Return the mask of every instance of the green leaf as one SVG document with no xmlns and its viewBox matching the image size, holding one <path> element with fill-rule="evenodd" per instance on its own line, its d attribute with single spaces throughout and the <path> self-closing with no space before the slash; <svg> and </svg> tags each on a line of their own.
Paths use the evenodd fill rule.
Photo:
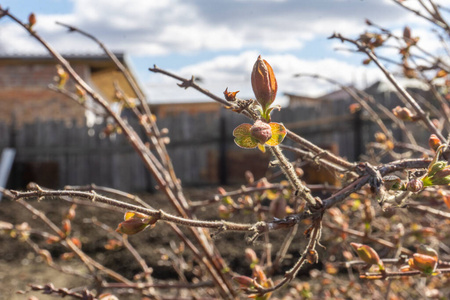
<svg viewBox="0 0 450 300">
<path fill-rule="evenodd" d="M 258 143 L 256 139 L 254 139 L 251 135 L 250 128 L 253 126 L 250 124 L 244 123 L 235 128 L 233 132 L 233 136 L 235 137 L 234 141 L 239 147 L 251 149 L 256 147 Z"/>
<path fill-rule="evenodd" d="M 266 149 L 265 151 L 265 146 L 262 144 L 258 143 L 257 146 L 259 150 L 263 153 L 265 153 Z"/>
<path fill-rule="evenodd" d="M 426 176 L 423 179 L 422 177 L 423 186 L 425 187 L 432 186 L 433 184 L 432 179 L 430 177 Z"/>
<path fill-rule="evenodd" d="M 269 124 L 272 130 L 272 136 L 265 144 L 269 145 L 270 146 L 275 146 L 281 143 L 286 135 L 286 128 L 281 123 L 271 122 Z"/>
</svg>

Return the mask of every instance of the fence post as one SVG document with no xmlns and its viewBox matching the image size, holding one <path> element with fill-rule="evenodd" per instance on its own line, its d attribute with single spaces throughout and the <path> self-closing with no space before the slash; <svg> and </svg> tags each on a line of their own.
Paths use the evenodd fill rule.
<svg viewBox="0 0 450 300">
<path fill-rule="evenodd" d="M 224 109 L 220 108 L 219 131 L 219 141 L 218 145 L 219 147 L 219 152 L 218 171 L 219 183 L 222 185 L 226 185 L 228 181 L 227 162 L 226 156 L 227 148 L 227 138 L 228 138 L 226 130 L 226 118 L 224 115 Z"/>
<path fill-rule="evenodd" d="M 354 133 L 354 150 L 355 160 L 358 160 L 360 156 L 364 153 L 363 134 L 363 128 L 362 112 L 358 111 L 354 113 L 353 125 Z"/>
</svg>

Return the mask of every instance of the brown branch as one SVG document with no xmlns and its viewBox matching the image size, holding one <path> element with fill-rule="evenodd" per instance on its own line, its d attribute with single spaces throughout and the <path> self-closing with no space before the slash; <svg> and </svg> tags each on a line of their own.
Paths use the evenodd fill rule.
<svg viewBox="0 0 450 300">
<path fill-rule="evenodd" d="M 353 169 L 355 165 L 339 157 L 334 155 L 327 151 L 320 148 L 309 141 L 299 136 L 293 132 L 287 129 L 287 134 L 286 136 L 303 147 L 314 152 L 317 155 L 349 170 Z M 178 86 L 185 88 L 191 87 L 195 89 L 209 97 L 213 100 L 220 103 L 226 107 L 234 107 L 234 104 L 223 99 L 213 94 L 207 90 L 202 88 L 197 84 L 195 82 L 193 77 L 189 80 L 172 73 L 163 69 L 154 66 L 154 68 L 149 68 L 149 70 L 156 73 L 160 73 L 177 80 L 183 82 Z M 239 112 L 243 114 L 249 118 L 255 120 L 254 116 L 246 110 L 240 110 Z"/>
<path fill-rule="evenodd" d="M 160 221 L 164 221 L 176 224 L 190 227 L 209 228 L 221 231 L 244 231 L 260 234 L 268 231 L 272 231 L 291 227 L 308 216 L 304 215 L 297 215 L 294 217 L 283 220 L 277 220 L 268 223 L 264 222 L 258 222 L 254 224 L 243 224 L 224 221 L 204 221 L 184 218 L 167 213 L 161 210 L 157 210 L 134 205 L 120 201 L 91 192 L 64 190 L 55 191 L 51 190 L 38 189 L 36 190 L 23 192 L 11 191 L 15 196 L 15 200 L 23 202 L 23 199 L 53 197 L 76 197 L 90 200 L 94 202 L 98 202 L 108 204 L 108 205 L 120 208 L 124 211 L 132 211 L 142 213 L 154 217 Z"/>
<path fill-rule="evenodd" d="M 147 146 L 144 144 L 135 131 L 128 123 L 112 110 L 108 102 L 98 94 L 85 82 L 82 79 L 65 59 L 57 52 L 33 30 L 7 11 L 0 8 L 0 12 L 11 18 L 25 29 L 38 41 L 45 47 L 48 51 L 62 66 L 70 75 L 82 89 L 108 112 L 123 131 L 128 138 L 131 144 L 143 161 L 146 166 L 153 175 L 162 191 L 163 191 L 181 216 L 188 217 L 189 213 L 189 208 L 186 200 L 177 182 L 167 182 L 162 174 L 158 171 L 154 157 Z M 213 259 L 210 254 L 210 250 L 211 246 L 204 244 L 208 241 L 208 237 L 204 235 L 204 232 L 189 228 L 192 233 L 199 244 L 204 254 L 212 261 Z M 221 277 L 224 284 L 218 286 L 220 292 L 222 296 L 228 298 L 235 292 L 229 288 L 231 284 L 228 279 L 221 274 L 221 269 L 217 267 L 214 271 Z M 172 188 L 173 183 L 177 189 L 175 194 Z"/>
<path fill-rule="evenodd" d="M 222 194 L 216 194 L 209 198 L 205 200 L 191 201 L 189 205 L 193 208 L 200 207 L 214 203 L 220 202 L 224 197 L 233 197 L 246 195 L 255 193 L 256 192 L 263 192 L 267 190 L 275 190 L 279 191 L 284 190 L 285 186 L 278 184 L 270 184 L 265 186 L 259 187 L 243 187 L 235 191 L 229 192 Z"/>
<path fill-rule="evenodd" d="M 366 54 L 379 68 L 383 72 L 386 77 L 394 86 L 399 93 L 404 97 L 427 127 L 429 131 L 435 134 L 445 143 L 446 139 L 438 129 L 436 128 L 427 115 L 418 104 L 414 98 L 401 86 L 395 78 L 384 66 L 378 59 L 372 50 L 358 41 L 350 39 L 345 37 L 340 34 L 333 34 L 329 39 L 335 38 L 340 40 L 343 42 L 348 42 L 354 44 L 358 49 L 360 51 Z"/>
<path fill-rule="evenodd" d="M 51 283 L 44 285 L 38 285 L 30 284 L 29 287 L 30 287 L 32 291 L 42 291 L 44 295 L 45 294 L 55 294 L 61 297 L 71 296 L 71 297 L 84 300 L 98 300 L 98 298 L 94 297 L 88 290 L 84 290 L 80 293 L 74 291 L 67 288 L 57 288 Z"/>
<path fill-rule="evenodd" d="M 177 80 L 183 82 L 180 84 L 178 84 L 178 86 L 186 89 L 190 87 L 191 87 L 204 94 L 215 101 L 220 103 L 226 107 L 230 107 L 233 106 L 233 103 L 229 102 L 224 99 L 217 96 L 205 89 L 201 87 L 196 83 L 195 84 L 195 79 L 193 75 L 190 80 L 188 80 L 172 73 L 160 68 L 155 65 L 154 64 L 153 68 L 149 68 L 150 71 L 156 73 L 160 73 L 173 78 Z"/>
<path fill-rule="evenodd" d="M 311 192 L 299 179 L 295 172 L 294 168 L 290 162 L 286 158 L 281 151 L 280 146 L 268 147 L 274 157 L 275 156 L 278 160 L 278 164 L 288 179 L 293 189 L 295 196 L 301 198 L 307 202 L 312 208 L 320 208 L 322 205 L 320 198 L 312 196 Z"/>
<path fill-rule="evenodd" d="M 168 289 L 195 289 L 209 287 L 214 287 L 213 282 L 208 282 L 190 283 L 135 283 L 128 285 L 121 283 L 105 283 L 101 286 L 105 288 L 118 289 L 127 289 L 131 288 L 132 289 L 141 290 L 149 288 Z"/>
<path fill-rule="evenodd" d="M 443 29 L 450 35 L 450 28 L 449 26 L 443 19 L 440 15 L 436 5 L 436 10 L 435 14 L 431 13 L 431 17 L 425 15 L 421 12 L 420 11 L 407 6 L 400 0 L 393 0 L 394 2 L 407 10 L 428 21 L 435 25 L 439 26 Z M 439 18 L 437 20 L 436 16 L 437 17 Z"/>
<path fill-rule="evenodd" d="M 430 207 L 416 203 L 412 202 L 409 202 L 408 205 L 408 209 L 417 210 L 421 212 L 427 213 L 441 218 L 450 219 L 450 214 L 449 212 L 445 212 L 441 210 Z"/>
<path fill-rule="evenodd" d="M 263 288 L 262 286 L 258 286 L 252 289 L 246 289 L 245 291 L 250 294 L 263 294 L 271 292 L 279 289 L 288 283 L 295 278 L 300 269 L 303 267 L 306 262 L 315 263 L 309 260 L 311 253 L 317 254 L 315 248 L 319 240 L 320 240 L 322 228 L 321 219 L 315 219 L 313 223 L 311 230 L 311 234 L 307 245 L 300 258 L 290 270 L 286 272 L 283 278 L 275 285 L 269 288 Z"/>
<path fill-rule="evenodd" d="M 338 226 L 332 224 L 328 222 L 323 222 L 323 225 L 328 228 L 332 230 L 345 233 L 361 238 L 361 239 L 377 243 L 385 247 L 392 249 L 397 249 L 397 247 L 394 243 L 378 238 L 366 235 L 365 233 L 356 230 L 350 229 L 344 229 Z M 413 255 L 413 252 L 406 248 L 402 247 L 400 249 L 402 253 L 409 255 Z"/>
</svg>

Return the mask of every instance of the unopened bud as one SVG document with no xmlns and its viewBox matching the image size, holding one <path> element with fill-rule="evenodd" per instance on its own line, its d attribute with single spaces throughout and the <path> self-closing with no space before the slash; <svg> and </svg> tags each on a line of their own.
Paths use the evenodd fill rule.
<svg viewBox="0 0 450 300">
<path fill-rule="evenodd" d="M 381 132 L 377 132 L 376 134 L 375 132 L 375 138 L 376 142 L 381 143 L 382 143 L 386 142 L 387 138 L 385 134 Z"/>
<path fill-rule="evenodd" d="M 71 220 L 73 220 L 75 218 L 76 214 L 76 206 L 77 208 L 76 204 L 73 204 L 69 209 L 66 215 L 66 219 Z"/>
<path fill-rule="evenodd" d="M 244 172 L 246 173 L 244 174 L 246 179 L 249 184 L 252 184 L 254 181 L 254 176 L 252 172 L 248 170 Z"/>
<path fill-rule="evenodd" d="M 376 251 L 372 248 L 366 245 L 365 245 L 358 243 L 350 243 L 350 244 L 355 250 L 360 258 L 361 259 L 368 264 L 371 265 L 375 264 L 379 266 L 380 270 L 384 270 L 384 265 L 382 261 L 379 257 Z"/>
<path fill-rule="evenodd" d="M 253 90 L 257 100 L 261 105 L 264 112 L 272 104 L 275 99 L 277 91 L 277 82 L 272 68 L 268 62 L 264 60 L 259 56 L 256 62 L 255 62 L 251 76 L 251 81 Z"/>
<path fill-rule="evenodd" d="M 81 248 L 82 245 L 80 240 L 78 238 L 74 237 L 72 238 L 71 239 L 72 243 L 78 248 Z"/>
<path fill-rule="evenodd" d="M 423 190 L 424 185 L 422 181 L 423 180 L 417 179 L 411 179 L 407 184 L 407 190 L 413 192 L 413 193 L 417 193 Z"/>
<path fill-rule="evenodd" d="M 133 212 L 126 212 L 124 217 L 125 221 L 120 223 L 117 227 L 116 232 L 129 235 L 135 234 L 140 232 L 150 226 L 154 226 L 158 220 L 158 218 L 154 216 L 149 216 L 141 213 Z"/>
<path fill-rule="evenodd" d="M 364 59 L 362 63 L 365 65 L 368 65 L 372 60 L 369 58 L 365 59 Z"/>
<path fill-rule="evenodd" d="M 85 89 L 83 89 L 80 85 L 76 84 L 75 85 L 75 93 L 79 98 L 80 100 L 84 100 L 86 96 L 86 92 Z"/>
<path fill-rule="evenodd" d="M 249 248 L 246 248 L 245 251 L 245 257 L 250 264 L 254 264 L 259 262 L 259 260 L 256 253 L 253 249 Z"/>
<path fill-rule="evenodd" d="M 417 118 L 416 117 L 408 108 L 404 107 L 396 106 L 392 111 L 393 114 L 399 119 L 405 121 L 413 121 Z"/>
<path fill-rule="evenodd" d="M 30 30 L 32 26 L 36 24 L 36 17 L 34 13 L 31 13 L 28 18 L 28 23 Z"/>
<path fill-rule="evenodd" d="M 301 168 L 297 167 L 296 169 L 295 167 L 295 172 L 298 177 L 300 178 L 304 176 L 304 170 Z"/>
<path fill-rule="evenodd" d="M 254 282 L 252 278 L 245 276 L 235 276 L 231 279 L 237 283 L 239 284 L 241 288 L 249 288 L 254 286 Z"/>
<path fill-rule="evenodd" d="M 434 134 L 431 134 L 428 141 L 429 145 L 432 150 L 436 151 L 442 143 L 440 139 Z"/>
<path fill-rule="evenodd" d="M 416 70 L 413 68 L 409 67 L 408 63 L 405 61 L 403 64 L 403 75 L 407 78 L 411 79 L 419 77 L 418 76 Z"/>
<path fill-rule="evenodd" d="M 163 135 L 167 135 L 169 133 L 169 129 L 167 128 L 163 128 L 160 130 L 160 134 Z"/>
<path fill-rule="evenodd" d="M 260 265 L 255 265 L 254 269 L 253 270 L 253 276 L 257 278 L 258 283 L 263 284 L 267 281 L 267 277 L 263 269 Z"/>
<path fill-rule="evenodd" d="M 421 254 L 427 255 L 433 257 L 437 260 L 438 259 L 438 255 L 436 251 L 437 250 L 435 250 L 429 246 L 421 244 L 418 248 L 417 251 L 420 255 Z"/>
<path fill-rule="evenodd" d="M 428 255 L 416 253 L 414 254 L 412 259 L 411 257 L 408 261 L 409 266 L 413 269 L 418 270 L 425 274 L 430 275 L 435 272 L 437 266 L 437 262 L 438 262 L 436 258 Z"/>
<path fill-rule="evenodd" d="M 129 235 L 132 235 L 140 232 L 147 228 L 148 224 L 141 219 L 135 218 L 133 218 L 122 222 L 117 226 L 116 232 Z"/>
<path fill-rule="evenodd" d="M 410 27 L 406 26 L 405 27 L 403 33 L 403 37 L 408 43 L 411 38 L 411 31 Z"/>
<path fill-rule="evenodd" d="M 65 235 L 69 235 L 71 231 L 71 223 L 69 219 L 64 219 L 62 223 L 63 227 L 62 225 L 62 228 Z"/>
<path fill-rule="evenodd" d="M 269 140 L 272 136 L 272 130 L 269 124 L 258 119 L 250 129 L 251 136 L 257 140 L 260 144 L 263 144 Z"/>
<path fill-rule="evenodd" d="M 353 103 L 349 105 L 349 110 L 351 114 L 353 114 L 359 111 L 360 109 L 361 111 L 361 105 L 358 103 Z"/>
</svg>

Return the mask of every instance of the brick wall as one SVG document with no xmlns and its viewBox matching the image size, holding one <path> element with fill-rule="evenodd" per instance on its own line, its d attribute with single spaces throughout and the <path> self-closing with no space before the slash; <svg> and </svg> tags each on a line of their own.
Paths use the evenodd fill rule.
<svg viewBox="0 0 450 300">
<path fill-rule="evenodd" d="M 84 121 L 84 109 L 80 106 L 65 96 L 52 91 L 48 89 L 48 85 L 54 82 L 54 78 L 56 74 L 56 69 L 54 64 L 5 64 L 0 66 L 0 120 L 6 123 L 11 123 L 14 118 L 17 126 L 21 126 L 26 123 L 31 123 L 37 120 L 63 120 L 69 122 L 75 120 L 77 124 L 81 125 Z M 76 69 L 82 77 L 86 78 L 90 75 L 88 66 L 78 65 Z M 67 88 L 73 91 L 73 83 L 69 81 Z"/>
</svg>

